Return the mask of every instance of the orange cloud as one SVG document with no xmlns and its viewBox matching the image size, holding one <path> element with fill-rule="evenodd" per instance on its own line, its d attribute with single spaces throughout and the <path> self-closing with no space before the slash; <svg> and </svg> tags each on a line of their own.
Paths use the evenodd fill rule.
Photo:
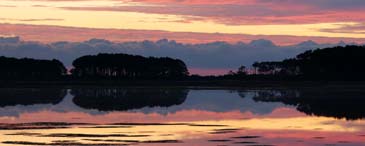
<svg viewBox="0 0 365 146">
<path fill-rule="evenodd" d="M 336 43 L 340 41 L 361 43 L 365 42 L 365 38 L 344 38 L 322 37 L 309 37 L 277 35 L 256 35 L 234 34 L 210 33 L 175 32 L 152 30 L 138 30 L 116 29 L 95 29 L 89 28 L 67 27 L 54 26 L 36 25 L 7 24 L 6 24 L 0 24 L 0 35 L 11 35 L 20 36 L 23 40 L 32 41 L 37 41 L 47 43 L 61 41 L 81 42 L 93 38 L 101 38 L 116 42 L 139 41 L 147 40 L 156 41 L 165 38 L 183 43 L 190 43 L 194 44 L 199 43 L 205 43 L 219 41 L 225 41 L 230 43 L 243 42 L 250 42 L 250 41 L 264 38 L 270 40 L 279 45 L 293 45 L 308 40 L 312 40 L 318 43 Z"/>
<path fill-rule="evenodd" d="M 152 14 L 163 14 L 184 16 L 187 21 L 191 19 L 203 21 L 215 21 L 213 22 L 229 25 L 238 25 L 257 24 L 261 25 L 274 24 L 304 24 L 323 23 L 346 22 L 358 22 L 365 21 L 365 16 L 361 15 L 365 12 L 365 1 L 355 0 L 351 2 L 347 2 L 336 0 L 324 0 L 320 2 L 312 0 L 305 1 L 289 0 L 283 1 L 261 0 L 220 0 L 216 1 L 200 0 L 131 0 L 132 2 L 136 2 L 144 4 L 158 4 L 156 5 L 143 5 L 121 6 L 99 7 L 63 7 L 64 9 L 71 10 L 94 11 L 113 11 L 136 12 Z"/>
<path fill-rule="evenodd" d="M 202 4 L 254 4 L 258 1 L 256 0 L 214 0 L 216 1 L 208 0 L 131 0 L 134 2 L 154 3 L 158 3 L 163 4 L 170 3 L 187 4 L 191 5 Z"/>
</svg>

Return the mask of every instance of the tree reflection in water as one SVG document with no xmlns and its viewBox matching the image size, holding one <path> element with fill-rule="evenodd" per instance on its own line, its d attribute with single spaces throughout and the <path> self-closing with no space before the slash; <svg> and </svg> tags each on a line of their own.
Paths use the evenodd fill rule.
<svg viewBox="0 0 365 146">
<path fill-rule="evenodd" d="M 0 92 L 1 98 L 0 107 L 13 106 L 20 105 L 24 105 L 45 104 L 52 104 L 54 105 L 60 103 L 65 96 L 67 92 L 67 90 L 66 89 L 54 88 L 2 88 L 1 87 Z"/>
<path fill-rule="evenodd" d="M 96 109 L 100 111 L 123 111 L 139 109 L 147 107 L 170 107 L 176 105 L 182 105 L 168 110 L 172 111 L 177 110 L 195 109 L 213 111 L 229 111 L 243 107 L 241 111 L 244 112 L 248 110 L 258 109 L 263 108 L 256 105 L 249 107 L 244 104 L 233 104 L 229 102 L 249 102 L 252 97 L 255 102 L 280 102 L 288 105 L 295 106 L 297 110 L 308 115 L 319 116 L 332 117 L 340 119 L 355 120 L 365 118 L 365 90 L 361 88 L 322 88 L 274 89 L 242 90 L 234 90 L 238 95 L 247 100 L 236 100 L 228 97 L 228 95 L 222 94 L 222 98 L 215 98 L 208 94 L 203 94 L 198 96 L 207 96 L 207 98 L 191 99 L 186 104 L 182 104 L 186 101 L 190 89 L 184 88 L 115 88 L 105 88 L 96 87 L 92 88 L 77 88 L 71 89 L 71 93 L 74 97 L 70 99 L 75 105 L 84 109 Z M 0 89 L 0 106 L 3 110 L 7 110 L 12 106 L 22 105 L 28 106 L 19 108 L 23 111 L 28 111 L 34 109 L 33 105 L 48 104 L 57 105 L 61 103 L 67 93 L 67 89 L 57 88 L 46 88 L 4 88 Z M 59 109 L 63 106 L 55 106 L 54 109 Z M 190 98 L 196 98 L 192 94 Z M 200 107 L 212 107 L 210 108 L 198 108 Z M 67 111 L 67 109 L 62 110 Z"/>
<path fill-rule="evenodd" d="M 168 88 L 93 88 L 89 89 L 81 88 L 76 89 L 72 89 L 72 94 L 74 95 L 73 102 L 77 105 L 83 108 L 88 109 L 97 109 L 101 111 L 123 111 L 127 110 L 138 109 L 146 107 L 167 107 L 175 105 L 179 105 L 183 103 L 186 99 L 189 91 L 188 89 Z"/>
<path fill-rule="evenodd" d="M 264 90 L 256 91 L 255 96 L 253 97 L 255 101 L 260 102 L 281 102 L 285 104 L 295 106 L 298 111 L 305 113 L 308 115 L 321 116 L 330 117 L 334 117 L 340 119 L 354 120 L 361 119 L 365 118 L 365 90 L 361 89 L 346 89 L 318 88 L 316 89 L 310 88 L 306 89 L 294 89 L 272 90 Z"/>
</svg>

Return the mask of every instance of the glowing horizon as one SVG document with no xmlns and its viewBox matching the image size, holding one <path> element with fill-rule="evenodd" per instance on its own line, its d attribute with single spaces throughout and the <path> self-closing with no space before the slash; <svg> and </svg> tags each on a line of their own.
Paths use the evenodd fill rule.
<svg viewBox="0 0 365 146">
<path fill-rule="evenodd" d="M 187 1 L 159 0 L 104 0 L 100 1 L 90 0 L 69 1 L 65 0 L 38 0 L 34 1 L 20 0 L 3 0 L 1 6 L 0 13 L 7 14 L 0 17 L 0 23 L 5 24 L 16 24 L 41 25 L 98 29 L 157 30 L 173 32 L 178 32 L 236 34 L 261 35 L 282 35 L 316 37 L 328 37 L 365 38 L 365 32 L 364 25 L 365 17 L 362 16 L 363 10 L 360 9 L 365 7 L 361 1 L 357 1 L 353 4 L 339 1 L 333 2 L 325 0 L 321 3 L 312 1 L 295 3 L 295 0 L 285 1 L 276 3 L 268 1 L 250 0 L 239 1 L 235 0 L 210 2 L 193 0 Z"/>
</svg>

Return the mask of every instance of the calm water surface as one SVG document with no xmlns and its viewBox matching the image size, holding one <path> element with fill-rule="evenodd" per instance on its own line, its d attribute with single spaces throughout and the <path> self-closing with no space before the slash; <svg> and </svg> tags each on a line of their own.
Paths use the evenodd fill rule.
<svg viewBox="0 0 365 146">
<path fill-rule="evenodd" d="M 215 89 L 193 88 L 99 88 L 96 87 L 67 89 L 63 88 L 0 88 L 0 145 L 153 145 L 182 145 L 197 146 L 251 145 L 304 146 L 329 145 L 350 146 L 365 145 L 365 88 L 349 87 L 331 87 L 276 89 Z"/>
</svg>

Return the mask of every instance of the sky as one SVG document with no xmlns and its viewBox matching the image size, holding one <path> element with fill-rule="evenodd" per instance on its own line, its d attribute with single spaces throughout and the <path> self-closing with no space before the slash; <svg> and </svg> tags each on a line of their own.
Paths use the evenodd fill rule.
<svg viewBox="0 0 365 146">
<path fill-rule="evenodd" d="M 284 46 L 295 45 L 310 40 L 323 44 L 330 43 L 334 44 L 343 41 L 347 43 L 355 42 L 360 44 L 365 43 L 365 0 L 243 0 L 115 0 L 0 0 L 0 37 L 18 36 L 25 41 L 36 41 L 42 43 L 49 43 L 61 41 L 76 42 L 81 42 L 96 38 L 117 42 L 144 41 L 144 40 L 155 41 L 167 39 L 186 44 L 197 44 L 223 41 L 233 44 L 240 42 L 249 43 L 254 40 L 264 39 L 269 40 L 277 45 Z"/>
</svg>

